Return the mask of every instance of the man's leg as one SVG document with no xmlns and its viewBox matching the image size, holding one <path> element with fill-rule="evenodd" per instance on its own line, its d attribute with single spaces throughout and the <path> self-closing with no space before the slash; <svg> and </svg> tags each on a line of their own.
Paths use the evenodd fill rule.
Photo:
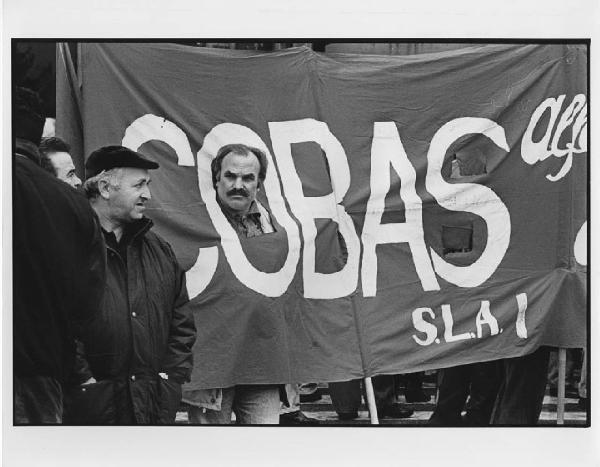
<svg viewBox="0 0 600 467">
<path fill-rule="evenodd" d="M 403 418 L 410 417 L 414 412 L 413 410 L 402 407 L 402 405 L 396 402 L 396 396 L 395 375 L 380 375 L 372 378 L 372 382 L 376 406 L 379 418 L 383 418 L 387 417 L 392 418 Z M 364 396 L 366 401 L 366 393 Z"/>
<path fill-rule="evenodd" d="M 231 387 L 222 389 L 222 395 L 221 410 L 214 410 L 200 407 L 190 406 L 188 410 L 189 422 L 193 424 L 227 425 L 231 424 L 233 402 L 235 394 L 235 387 Z"/>
<path fill-rule="evenodd" d="M 550 395 L 556 397 L 557 393 L 558 373 L 558 349 L 553 347 L 552 347 L 549 352 L 548 374 L 547 379 L 547 383 L 549 386 L 550 391 Z"/>
<path fill-rule="evenodd" d="M 279 424 L 279 413 L 281 401 L 280 396 L 280 390 L 278 385 L 239 385 L 235 387 L 235 395 L 233 403 L 233 410 L 236 416 L 237 423 L 246 425 L 257 424 L 271 424 L 275 425 Z"/>
<path fill-rule="evenodd" d="M 429 424 L 437 426 L 458 426 L 462 425 L 461 413 L 464 407 L 469 391 L 469 387 L 471 380 L 472 365 L 461 365 L 440 370 L 438 374 L 439 381 L 438 396 L 436 406 L 432 415 L 429 420 Z"/>
<path fill-rule="evenodd" d="M 501 382 L 502 376 L 502 365 L 501 361 L 493 361 L 473 364 L 470 378 L 471 382 L 469 394 L 469 399 L 466 405 L 467 412 L 465 422 L 469 426 L 486 426 L 490 424 L 491 415 Z"/>
<path fill-rule="evenodd" d="M 576 374 L 583 356 L 582 355 L 582 349 L 570 348 L 567 351 L 567 355 L 565 369 L 565 384 L 566 382 L 565 392 L 567 397 L 577 397 L 578 393 L 578 386 L 580 374 Z"/>
<path fill-rule="evenodd" d="M 578 387 L 579 396 L 582 398 L 587 398 L 587 349 L 583 349 L 583 358 L 581 370 L 580 375 L 580 379 Z"/>
<path fill-rule="evenodd" d="M 39 376 L 29 377 L 24 377 L 14 376 L 14 423 L 18 425 L 21 424 L 58 424 L 62 423 L 63 413 L 63 394 L 61 385 L 55 378 Z"/>
<path fill-rule="evenodd" d="M 542 409 L 547 377 L 547 373 L 549 354 L 549 347 L 541 347 L 532 353 L 521 357 L 512 358 L 503 360 L 503 379 L 494 408 L 490 422 L 495 425 L 518 425 L 529 426 L 537 424 Z"/>
<path fill-rule="evenodd" d="M 353 380 L 349 381 L 328 383 L 329 391 L 334 409 L 338 415 L 340 419 L 346 420 L 353 419 L 358 417 L 358 411 L 361 401 L 361 387 L 360 380 Z"/>
<path fill-rule="evenodd" d="M 282 400 L 281 405 L 280 413 L 281 415 L 295 412 L 300 410 L 300 399 L 299 384 L 285 384 L 285 391 L 287 398 L 287 404 Z"/>
<path fill-rule="evenodd" d="M 374 395 L 378 412 L 382 411 L 394 404 L 396 401 L 396 394 L 395 377 L 392 375 L 379 375 L 381 376 L 376 376 L 371 379 L 373 387 Z"/>
<path fill-rule="evenodd" d="M 587 409 L 587 382 L 588 384 L 587 375 L 587 349 L 583 349 L 583 360 L 580 375 L 580 380 L 578 386 L 579 401 L 578 404 L 580 408 Z"/>
<path fill-rule="evenodd" d="M 281 402 L 279 422 L 280 425 L 318 424 L 318 420 L 313 418 L 308 417 L 301 411 L 300 400 L 300 384 L 285 384 L 285 391 L 287 398 L 287 403 Z"/>
<path fill-rule="evenodd" d="M 410 403 L 415 402 L 429 402 L 431 398 L 429 395 L 427 395 L 423 389 L 423 381 L 425 374 L 424 372 L 415 372 L 415 373 L 404 374 L 405 386 L 405 392 L 404 392 L 406 401 Z"/>
</svg>

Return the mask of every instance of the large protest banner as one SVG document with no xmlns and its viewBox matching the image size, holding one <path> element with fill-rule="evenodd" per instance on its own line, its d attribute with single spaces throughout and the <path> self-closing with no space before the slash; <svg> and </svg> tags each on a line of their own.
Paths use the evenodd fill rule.
<svg viewBox="0 0 600 467">
<path fill-rule="evenodd" d="M 304 47 L 269 53 L 212 50 L 168 44 L 80 43 L 77 76 L 63 68 L 57 96 L 58 135 L 80 143 L 86 156 L 101 145 L 123 144 L 160 162 L 160 169 L 152 173 L 152 209 L 147 210 L 158 232 L 171 243 L 185 270 L 199 337 L 194 348 L 195 367 L 190 388 L 226 387 L 234 384 L 341 380 L 386 373 L 399 373 L 523 355 L 542 345 L 584 347 L 587 298 L 587 49 L 585 45 L 475 45 L 458 50 L 413 56 L 323 55 Z M 274 216 L 276 233 L 240 240 L 216 204 L 209 163 L 222 145 L 239 142 L 265 150 L 270 163 L 260 200 Z"/>
</svg>

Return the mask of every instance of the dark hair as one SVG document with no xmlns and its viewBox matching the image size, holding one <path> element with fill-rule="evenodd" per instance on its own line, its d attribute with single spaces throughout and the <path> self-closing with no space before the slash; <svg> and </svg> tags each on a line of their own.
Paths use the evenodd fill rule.
<svg viewBox="0 0 600 467">
<path fill-rule="evenodd" d="M 12 123 L 16 138 L 20 138 L 33 143 L 37 146 L 39 143 L 42 135 L 45 119 L 42 115 L 42 103 L 38 93 L 28 88 L 20 87 L 16 86 L 14 94 Z"/>
<path fill-rule="evenodd" d="M 61 152 L 70 153 L 71 148 L 69 144 L 57 137 L 47 137 L 42 139 L 38 149 L 41 157 L 40 166 L 49 172 L 56 176 L 57 175 L 54 167 L 49 157 L 50 154 Z"/>
<path fill-rule="evenodd" d="M 221 169 L 223 159 L 229 154 L 232 153 L 240 155 L 246 155 L 253 154 L 258 159 L 260 166 L 258 177 L 260 184 L 265 180 L 268 163 L 265 153 L 257 148 L 241 144 L 230 144 L 221 147 L 216 156 L 211 163 L 211 167 L 213 186 L 216 186 Z"/>
</svg>

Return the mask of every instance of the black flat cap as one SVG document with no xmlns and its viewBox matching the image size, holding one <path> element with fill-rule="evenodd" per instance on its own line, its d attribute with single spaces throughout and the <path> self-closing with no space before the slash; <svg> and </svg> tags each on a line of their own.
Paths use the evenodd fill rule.
<svg viewBox="0 0 600 467">
<path fill-rule="evenodd" d="M 97 175 L 103 171 L 119 167 L 129 167 L 147 169 L 158 169 L 160 164 L 147 158 L 141 154 L 123 146 L 106 146 L 92 152 L 85 164 L 86 179 Z"/>
</svg>

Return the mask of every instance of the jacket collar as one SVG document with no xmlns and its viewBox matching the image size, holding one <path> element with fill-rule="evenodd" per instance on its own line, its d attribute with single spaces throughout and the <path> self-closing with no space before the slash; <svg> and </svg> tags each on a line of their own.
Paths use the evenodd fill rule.
<svg viewBox="0 0 600 467">
<path fill-rule="evenodd" d="M 124 234 L 127 233 L 129 237 L 132 241 L 138 237 L 145 235 L 153 226 L 153 222 L 150 218 L 143 217 L 143 218 L 133 222 L 126 227 Z"/>
<path fill-rule="evenodd" d="M 245 218 L 251 218 L 260 219 L 261 213 L 257 205 L 257 201 L 255 200 L 252 201 L 247 212 L 243 215 L 236 213 L 232 211 L 222 202 L 218 196 L 216 198 L 219 205 L 222 211 L 226 217 L 231 222 L 238 224 Z"/>
<path fill-rule="evenodd" d="M 153 225 L 153 221 L 149 218 L 143 217 L 143 218 L 126 225 L 124 228 L 122 237 L 121 238 L 121 243 L 125 242 L 126 244 L 130 244 L 136 239 L 144 235 L 151 229 Z M 103 227 L 102 229 L 104 236 L 113 235 L 112 232 L 107 232 Z"/>
</svg>

